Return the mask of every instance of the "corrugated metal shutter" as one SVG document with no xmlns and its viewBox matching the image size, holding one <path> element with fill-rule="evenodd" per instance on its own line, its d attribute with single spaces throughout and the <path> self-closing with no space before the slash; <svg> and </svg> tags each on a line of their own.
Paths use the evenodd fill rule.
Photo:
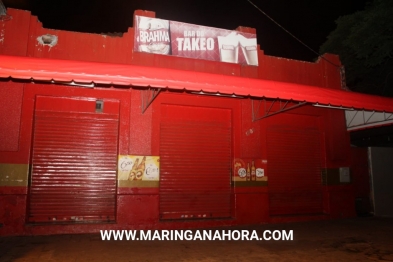
<svg viewBox="0 0 393 262">
<path fill-rule="evenodd" d="M 221 217 L 230 217 L 231 213 L 230 197 L 231 187 L 230 181 L 232 152 L 231 139 L 231 111 L 224 109 L 204 108 L 168 105 L 161 105 L 160 160 L 161 169 L 160 174 L 160 219 L 183 219 Z"/>
<path fill-rule="evenodd" d="M 91 222 L 114 221 L 116 212 L 116 171 L 118 148 L 118 133 L 119 101 L 104 101 L 104 113 L 96 113 L 96 101 L 49 97 L 38 97 L 36 101 L 33 141 L 29 207 L 29 222 L 63 222 L 82 221 Z"/>
<path fill-rule="evenodd" d="M 321 166 L 321 159 L 320 132 L 316 129 L 304 129 L 293 127 L 269 127 L 267 133 L 267 140 L 269 175 L 269 193 L 270 215 L 277 215 L 302 214 L 322 213 L 323 204 L 322 199 Z"/>
</svg>

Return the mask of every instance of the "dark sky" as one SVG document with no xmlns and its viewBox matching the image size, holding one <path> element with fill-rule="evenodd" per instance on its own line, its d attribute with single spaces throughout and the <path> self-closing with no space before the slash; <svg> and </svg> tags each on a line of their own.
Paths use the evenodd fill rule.
<svg viewBox="0 0 393 262">
<path fill-rule="evenodd" d="M 126 32 L 128 27 L 132 27 L 132 18 L 134 10 L 139 9 L 154 11 L 157 18 L 226 29 L 234 29 L 239 26 L 246 26 L 256 28 L 258 41 L 265 54 L 295 59 L 310 61 L 316 58 L 315 54 L 299 43 L 268 19 L 246 0 L 234 0 L 230 1 L 214 0 L 130 0 L 97 0 L 93 1 L 73 0 L 2 0 L 6 7 L 13 7 L 32 11 L 36 15 L 46 28 L 95 33 Z M 315 50 L 319 51 L 319 46 L 325 41 L 327 36 L 335 27 L 334 21 L 340 16 L 364 9 L 365 5 L 369 0 L 252 0 L 256 5 L 289 31 Z"/>
</svg>

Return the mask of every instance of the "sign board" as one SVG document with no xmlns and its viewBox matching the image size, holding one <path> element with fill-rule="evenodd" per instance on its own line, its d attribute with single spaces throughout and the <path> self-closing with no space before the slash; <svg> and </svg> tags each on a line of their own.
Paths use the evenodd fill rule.
<svg viewBox="0 0 393 262">
<path fill-rule="evenodd" d="M 141 16 L 135 16 L 136 23 L 135 27 L 134 51 L 191 58 L 257 66 L 258 64 L 257 45 L 256 34 L 214 28 L 184 23 Z"/>
</svg>

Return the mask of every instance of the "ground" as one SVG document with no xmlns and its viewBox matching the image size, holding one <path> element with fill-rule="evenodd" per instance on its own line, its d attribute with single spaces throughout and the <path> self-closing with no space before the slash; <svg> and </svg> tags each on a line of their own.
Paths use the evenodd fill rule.
<svg viewBox="0 0 393 262">
<path fill-rule="evenodd" d="M 256 230 L 260 237 L 265 230 L 293 230 L 293 241 L 259 241 L 255 240 L 249 241 L 157 241 L 102 241 L 100 234 L 8 237 L 0 237 L 0 261 L 118 261 L 266 261 L 393 261 L 393 218 L 382 218 L 368 217 L 337 220 L 250 226 L 223 228 L 217 228 L 221 230 Z"/>
</svg>

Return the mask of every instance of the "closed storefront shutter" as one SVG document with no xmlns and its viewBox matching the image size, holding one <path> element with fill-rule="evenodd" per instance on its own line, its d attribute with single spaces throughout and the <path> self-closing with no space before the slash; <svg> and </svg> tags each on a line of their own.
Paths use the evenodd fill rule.
<svg viewBox="0 0 393 262">
<path fill-rule="evenodd" d="M 48 97 L 37 97 L 34 118 L 32 153 L 32 163 L 29 198 L 29 222 L 92 222 L 115 221 L 116 207 L 116 174 L 118 147 L 119 102 L 102 100 L 97 107 L 97 101 L 66 98 Z"/>
<path fill-rule="evenodd" d="M 225 217 L 230 217 L 231 205 L 230 200 L 231 186 L 230 181 L 232 152 L 231 139 L 231 111 L 226 109 L 192 107 L 169 105 L 162 105 L 161 110 L 160 143 L 161 170 L 160 175 L 160 219 L 179 219 Z"/>
<path fill-rule="evenodd" d="M 268 160 L 269 170 L 269 195 L 270 215 L 277 215 L 306 214 L 322 213 L 322 203 L 321 164 L 321 149 L 320 142 L 321 136 L 318 129 L 309 128 L 305 129 L 300 127 L 269 127 L 267 133 Z"/>
</svg>

